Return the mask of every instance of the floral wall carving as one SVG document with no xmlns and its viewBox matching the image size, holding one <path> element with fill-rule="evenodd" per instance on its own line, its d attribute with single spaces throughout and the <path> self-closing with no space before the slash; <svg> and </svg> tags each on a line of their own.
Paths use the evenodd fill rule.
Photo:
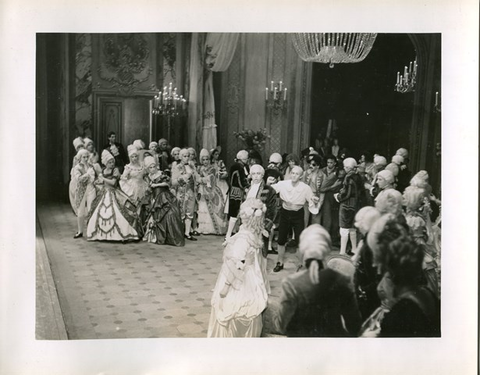
<svg viewBox="0 0 480 375">
<path fill-rule="evenodd" d="M 101 34 L 95 37 L 94 51 L 95 57 L 94 66 L 92 70 L 94 84 L 93 89 L 99 91 L 110 90 L 114 91 L 123 96 L 129 96 L 141 91 L 151 91 L 155 86 L 155 77 L 154 70 L 156 54 L 154 53 L 155 39 L 154 34 Z"/>
</svg>

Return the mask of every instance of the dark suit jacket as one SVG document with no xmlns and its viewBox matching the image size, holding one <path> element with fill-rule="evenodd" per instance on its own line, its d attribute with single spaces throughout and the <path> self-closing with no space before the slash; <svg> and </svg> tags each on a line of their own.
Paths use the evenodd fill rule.
<svg viewBox="0 0 480 375">
<path fill-rule="evenodd" d="M 277 214 L 277 206 L 276 197 L 277 193 L 271 186 L 265 185 L 264 181 L 262 181 L 256 196 L 256 198 L 261 200 L 266 206 L 267 210 L 265 214 L 265 228 L 269 233 L 273 226 L 275 217 Z"/>
<path fill-rule="evenodd" d="M 116 166 L 122 169 L 123 171 L 123 166 L 129 162 L 129 160 L 124 148 L 122 144 L 121 144 L 117 142 L 114 143 L 118 150 L 118 154 L 117 156 L 113 155 L 115 156 Z M 111 152 L 110 149 L 110 145 L 109 143 L 105 145 L 103 149 L 105 150 L 105 149 Z"/>
<path fill-rule="evenodd" d="M 242 201 L 244 197 L 245 190 L 248 186 L 247 174 L 245 174 L 244 165 L 241 163 L 237 162 L 230 167 L 229 180 L 229 188 L 228 195 L 229 199 Z"/>
<path fill-rule="evenodd" d="M 347 277 L 331 269 L 322 269 L 319 273 L 319 285 L 311 284 L 308 270 L 303 270 L 288 276 L 282 281 L 282 292 L 279 309 L 272 318 L 274 329 L 279 333 L 292 337 L 335 337 L 356 336 L 361 324 L 361 320 L 353 288 Z M 342 322 L 342 316 L 345 323 L 346 331 Z"/>
</svg>

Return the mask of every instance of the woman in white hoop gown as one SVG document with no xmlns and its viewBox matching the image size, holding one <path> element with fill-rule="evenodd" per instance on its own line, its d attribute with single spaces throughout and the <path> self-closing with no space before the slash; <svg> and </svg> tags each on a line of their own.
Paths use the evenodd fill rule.
<svg viewBox="0 0 480 375">
<path fill-rule="evenodd" d="M 262 312 L 266 309 L 268 296 L 262 271 L 260 261 L 263 244 L 262 234 L 264 218 L 266 207 L 259 199 L 249 198 L 241 205 L 239 215 L 242 220 L 242 224 L 238 233 L 227 240 L 223 256 L 223 263 L 216 283 L 211 301 L 212 307 L 208 330 L 207 337 L 260 337 L 263 325 L 262 320 Z"/>
</svg>

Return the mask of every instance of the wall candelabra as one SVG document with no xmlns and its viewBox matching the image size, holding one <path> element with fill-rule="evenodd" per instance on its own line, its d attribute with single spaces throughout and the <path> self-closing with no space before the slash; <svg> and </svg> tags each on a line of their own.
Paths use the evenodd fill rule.
<svg viewBox="0 0 480 375">
<path fill-rule="evenodd" d="M 277 113 L 281 111 L 286 107 L 287 97 L 287 89 L 284 85 L 282 81 L 279 81 L 278 84 L 271 80 L 270 88 L 266 86 L 265 93 L 265 99 L 267 107 L 273 110 Z"/>
<path fill-rule="evenodd" d="M 400 72 L 397 72 L 397 78 L 395 86 L 395 91 L 402 93 L 412 92 L 415 91 L 416 78 L 417 72 L 417 63 L 416 58 L 414 62 L 410 62 L 409 66 L 405 66 L 403 75 L 400 74 Z"/>
</svg>

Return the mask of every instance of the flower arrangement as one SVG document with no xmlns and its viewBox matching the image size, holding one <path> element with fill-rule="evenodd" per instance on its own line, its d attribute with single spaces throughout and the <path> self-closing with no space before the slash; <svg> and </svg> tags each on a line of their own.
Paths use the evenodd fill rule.
<svg viewBox="0 0 480 375">
<path fill-rule="evenodd" d="M 261 151 L 265 144 L 267 139 L 271 137 L 268 135 L 266 129 L 258 130 L 245 129 L 241 131 L 233 133 L 235 137 L 241 140 L 245 145 L 247 149 L 256 149 L 257 151 Z"/>
</svg>

